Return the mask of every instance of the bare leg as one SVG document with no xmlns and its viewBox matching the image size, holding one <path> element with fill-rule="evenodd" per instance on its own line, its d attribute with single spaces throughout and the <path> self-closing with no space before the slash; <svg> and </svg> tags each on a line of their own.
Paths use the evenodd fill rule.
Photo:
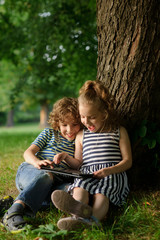
<svg viewBox="0 0 160 240">
<path fill-rule="evenodd" d="M 95 194 L 93 197 L 93 216 L 95 216 L 98 220 L 102 220 L 107 214 L 109 207 L 109 199 L 105 196 L 101 194 Z M 85 190 L 81 188 L 74 188 L 73 193 L 73 198 L 76 200 L 84 203 L 87 204 L 89 203 L 89 193 Z"/>
<path fill-rule="evenodd" d="M 89 194 L 87 190 L 86 192 L 86 190 L 82 188 L 76 187 L 75 189 L 74 187 L 73 194 L 73 198 L 76 200 L 84 203 L 87 204 L 89 203 Z"/>
<path fill-rule="evenodd" d="M 105 196 L 101 194 L 95 194 L 93 200 L 93 216 L 95 216 L 98 220 L 102 220 L 107 214 L 109 207 L 109 199 Z"/>
<path fill-rule="evenodd" d="M 75 196 L 78 197 L 78 200 L 73 197 L 68 193 L 62 190 L 56 190 L 52 193 L 51 197 L 52 201 L 56 207 L 62 211 L 63 211 L 70 214 L 85 218 L 92 216 L 92 207 L 84 203 L 87 201 L 88 197 L 88 192 L 87 195 L 85 190 L 84 194 L 85 192 L 85 196 L 83 196 L 83 190 L 82 193 L 79 189 L 74 193 L 79 194 Z M 83 201 L 80 200 L 82 199 Z"/>
<path fill-rule="evenodd" d="M 95 194 L 93 197 L 93 206 L 92 217 L 91 215 L 87 218 L 88 217 L 83 218 L 79 218 L 71 217 L 63 218 L 58 221 L 57 225 L 59 229 L 68 230 L 74 230 L 77 228 L 84 227 L 85 225 L 87 226 L 91 226 L 94 224 L 98 225 L 96 226 L 100 226 L 100 225 L 98 220 L 102 220 L 106 215 L 108 211 L 109 207 L 109 199 L 103 195 L 101 194 Z M 76 201 L 81 201 L 80 205 L 81 204 L 82 206 L 82 202 L 86 204 L 88 204 L 89 197 L 89 193 L 85 190 L 80 188 L 75 188 L 73 192 L 73 197 Z"/>
<path fill-rule="evenodd" d="M 20 200 L 17 200 L 13 203 L 20 203 L 24 208 L 26 206 L 24 202 Z"/>
</svg>

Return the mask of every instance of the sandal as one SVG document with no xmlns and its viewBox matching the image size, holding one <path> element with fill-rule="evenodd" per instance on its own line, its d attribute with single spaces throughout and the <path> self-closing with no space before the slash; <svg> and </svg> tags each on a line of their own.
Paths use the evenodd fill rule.
<svg viewBox="0 0 160 240">
<path fill-rule="evenodd" d="M 25 225 L 26 225 L 26 221 L 23 218 L 21 213 L 19 212 L 15 212 L 8 214 L 8 212 L 6 212 L 6 213 L 2 219 L 2 220 L 1 224 L 9 231 L 12 233 L 17 233 L 23 230 Z"/>
<path fill-rule="evenodd" d="M 100 227 L 100 223 L 99 222 L 96 218 L 92 216 L 92 217 L 88 219 L 72 216 L 73 217 L 70 217 L 62 218 L 58 221 L 57 226 L 60 230 L 74 230 L 78 229 L 91 227 L 94 226 Z"/>
<path fill-rule="evenodd" d="M 77 216 L 86 218 L 91 217 L 92 213 L 92 207 L 86 204 L 80 202 L 74 199 L 70 194 L 65 192 L 65 191 L 60 190 L 56 190 L 52 193 L 51 198 L 51 199 L 55 206 L 59 209 L 67 213 L 73 214 Z"/>
</svg>

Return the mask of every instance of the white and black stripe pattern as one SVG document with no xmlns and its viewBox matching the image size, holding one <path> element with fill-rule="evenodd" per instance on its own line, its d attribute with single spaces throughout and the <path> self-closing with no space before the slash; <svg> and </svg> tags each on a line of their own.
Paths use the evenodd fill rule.
<svg viewBox="0 0 160 240">
<path fill-rule="evenodd" d="M 92 173 L 100 169 L 108 167 L 113 166 L 120 162 L 122 158 L 119 146 L 119 130 L 113 133 L 92 133 L 87 130 L 84 131 L 83 144 L 83 163 L 80 170 L 84 173 Z M 74 187 L 78 187 L 82 188 L 86 190 L 91 194 L 95 194 L 100 193 L 104 195 L 109 198 L 112 203 L 119 206 L 124 203 L 129 191 L 128 185 L 128 181 L 126 173 L 122 172 L 123 173 L 114 174 L 101 179 L 90 178 L 86 179 L 75 179 L 74 183 L 70 189 L 73 189 Z"/>
<path fill-rule="evenodd" d="M 121 160 L 121 155 L 119 147 L 119 131 L 118 131 L 115 133 L 92 133 L 87 130 L 87 131 L 84 132 L 83 147 L 83 166 L 91 166 L 92 164 L 96 165 L 97 164 L 103 164 L 108 162 L 108 163 L 112 162 L 117 163 Z"/>
</svg>

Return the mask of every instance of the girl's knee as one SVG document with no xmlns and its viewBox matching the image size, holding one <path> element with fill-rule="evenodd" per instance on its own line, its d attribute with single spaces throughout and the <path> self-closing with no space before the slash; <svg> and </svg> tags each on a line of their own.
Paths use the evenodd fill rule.
<svg viewBox="0 0 160 240">
<path fill-rule="evenodd" d="M 86 190 L 82 188 L 76 187 L 75 189 L 74 187 L 73 193 L 73 197 L 77 200 L 87 204 L 89 203 L 89 194 L 87 190 L 86 192 Z"/>
</svg>

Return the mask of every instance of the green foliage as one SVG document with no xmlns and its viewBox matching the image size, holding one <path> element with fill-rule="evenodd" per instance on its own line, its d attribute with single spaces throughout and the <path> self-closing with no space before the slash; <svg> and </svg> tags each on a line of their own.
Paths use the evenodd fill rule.
<svg viewBox="0 0 160 240">
<path fill-rule="evenodd" d="M 144 120 L 135 130 L 133 136 L 133 145 L 139 144 L 147 149 L 148 149 L 148 151 L 152 156 L 151 161 L 152 159 L 152 166 L 154 166 L 154 168 L 160 169 L 160 131 L 159 127 L 155 123 Z"/>
<path fill-rule="evenodd" d="M 0 56 L 1 59 L 6 59 L 16 66 L 15 73 L 17 77 L 12 79 L 12 86 L 7 85 L 6 91 L 8 91 L 9 105 L 6 107 L 6 102 L 2 100 L 3 109 L 16 104 L 20 102 L 28 106 L 38 103 L 52 103 L 59 98 L 63 96 L 77 96 L 78 88 L 87 80 L 96 78 L 97 45 L 96 30 L 96 1 L 92 0 L 88 1 L 82 0 L 78 1 L 68 0 L 56 0 L 52 1 L 48 0 L 45 1 L 41 0 L 34 1 L 30 0 L 5 0 L 0 6 L 0 32 L 1 30 L 0 42 L 2 49 Z M 10 80 L 2 75 L 1 82 L 7 82 Z"/>
<path fill-rule="evenodd" d="M 0 125 L 4 125 L 6 121 L 6 114 L 4 112 L 0 112 Z"/>
<path fill-rule="evenodd" d="M 155 148 L 157 144 L 160 144 L 160 131 L 156 124 L 152 122 L 150 122 L 146 120 L 144 120 L 137 129 L 134 133 L 134 141 L 137 141 L 140 136 L 141 140 L 141 144 L 144 145 L 142 146 L 147 145 L 149 149 L 151 149 Z"/>
<path fill-rule="evenodd" d="M 8 61 L 4 60 L 0 62 L 0 94 L 1 98 L 0 105 L 0 111 L 7 111 L 5 110 L 10 109 L 18 102 L 18 98 L 16 94 L 14 94 L 14 89 L 17 84 L 20 81 L 18 81 L 20 73 L 18 68 L 14 65 L 12 61 Z"/>
<path fill-rule="evenodd" d="M 57 238 L 59 236 L 63 236 L 67 235 L 67 231 L 65 230 L 57 231 L 57 229 L 54 225 L 50 223 L 51 224 L 41 225 L 36 229 L 32 230 L 33 234 L 34 233 L 38 235 L 36 236 L 45 237 L 50 240 L 54 239 L 52 238 Z"/>
</svg>

